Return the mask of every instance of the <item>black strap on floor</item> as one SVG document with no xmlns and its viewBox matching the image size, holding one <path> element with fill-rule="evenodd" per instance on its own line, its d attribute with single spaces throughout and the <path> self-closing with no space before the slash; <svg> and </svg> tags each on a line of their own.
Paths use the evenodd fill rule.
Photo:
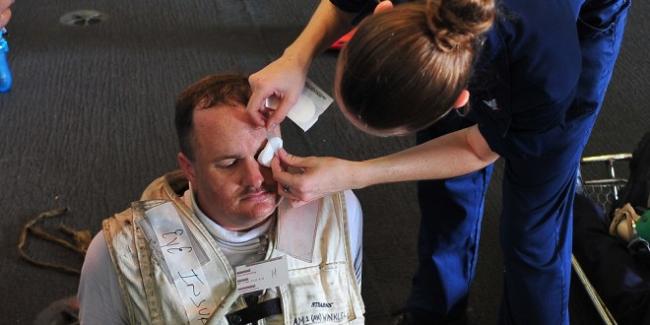
<svg viewBox="0 0 650 325">
<path fill-rule="evenodd" d="M 281 300 L 280 298 L 273 298 L 275 299 L 268 300 L 258 304 L 252 303 L 254 304 L 249 303 L 249 306 L 241 310 L 225 315 L 230 325 L 256 324 L 258 320 L 282 313 Z"/>
</svg>

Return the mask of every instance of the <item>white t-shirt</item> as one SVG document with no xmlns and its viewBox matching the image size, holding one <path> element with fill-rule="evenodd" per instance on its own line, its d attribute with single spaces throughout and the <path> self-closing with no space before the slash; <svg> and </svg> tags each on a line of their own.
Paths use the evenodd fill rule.
<svg viewBox="0 0 650 325">
<path fill-rule="evenodd" d="M 93 239 L 87 251 L 82 269 L 78 291 L 78 297 L 80 304 L 80 319 L 82 324 L 128 324 L 128 316 L 121 295 L 116 272 L 113 266 L 108 248 L 102 230 Z M 205 215 L 193 201 L 193 209 L 198 217 L 213 237 L 232 266 L 236 266 L 262 260 L 266 252 L 266 246 L 263 242 L 271 225 L 271 219 L 257 227 L 244 232 L 230 231 L 220 226 Z M 344 191 L 348 221 L 348 227 L 352 254 L 353 255 L 356 280 L 361 286 L 362 264 L 362 251 L 363 217 L 360 203 L 352 191 Z"/>
</svg>

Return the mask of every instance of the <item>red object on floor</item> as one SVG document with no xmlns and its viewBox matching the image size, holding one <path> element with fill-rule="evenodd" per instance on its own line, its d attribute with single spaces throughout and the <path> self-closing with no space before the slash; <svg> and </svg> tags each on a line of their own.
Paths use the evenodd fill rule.
<svg viewBox="0 0 650 325">
<path fill-rule="evenodd" d="M 356 31 L 356 27 L 341 37 L 331 45 L 329 49 L 334 50 L 340 50 L 353 36 Z"/>
</svg>

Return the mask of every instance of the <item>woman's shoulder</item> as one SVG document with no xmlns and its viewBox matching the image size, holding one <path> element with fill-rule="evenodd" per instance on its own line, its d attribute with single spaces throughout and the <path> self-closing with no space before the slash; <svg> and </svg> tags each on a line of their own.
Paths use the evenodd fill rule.
<svg viewBox="0 0 650 325">
<path fill-rule="evenodd" d="M 499 17 L 495 25 L 495 30 L 502 45 L 500 50 L 506 51 L 508 71 L 513 99 L 513 107 L 541 107 L 564 100 L 575 88 L 581 72 L 581 50 L 576 25 L 576 16 L 575 9 L 566 1 L 544 0 L 505 0 L 500 3 Z M 526 103 L 516 103 L 518 94 L 523 94 L 526 98 L 521 99 Z"/>
</svg>

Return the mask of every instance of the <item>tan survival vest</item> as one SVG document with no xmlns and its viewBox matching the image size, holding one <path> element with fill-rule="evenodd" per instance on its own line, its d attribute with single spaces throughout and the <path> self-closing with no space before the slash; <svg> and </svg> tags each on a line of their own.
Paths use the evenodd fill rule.
<svg viewBox="0 0 650 325">
<path fill-rule="evenodd" d="M 192 212 L 190 207 L 179 194 L 184 192 L 188 187 L 187 181 L 179 170 L 156 179 L 145 190 L 140 201 L 133 203 L 131 208 L 103 221 L 103 229 L 113 264 L 117 272 L 124 303 L 131 324 L 197 324 L 197 319 L 189 317 L 185 301 L 181 297 L 159 248 L 149 226 L 147 211 L 163 204 L 173 204 L 190 236 L 194 252 L 200 262 L 200 268 L 208 286 L 214 308 L 212 312 L 201 309 L 203 301 L 192 301 L 201 315 L 210 314 L 201 318 L 199 324 L 229 324 L 226 314 L 246 308 L 246 302 L 236 291 L 234 270 L 207 230 Z M 318 222 L 312 264 L 288 256 L 289 284 L 278 288 L 265 290 L 258 302 L 262 302 L 280 297 L 282 314 L 261 319 L 258 324 L 280 324 L 291 325 L 314 324 L 363 324 L 365 309 L 355 275 L 349 237 L 344 197 L 342 192 L 319 200 Z M 270 232 L 266 260 L 286 255 L 273 248 L 277 246 L 274 227 Z"/>
</svg>

